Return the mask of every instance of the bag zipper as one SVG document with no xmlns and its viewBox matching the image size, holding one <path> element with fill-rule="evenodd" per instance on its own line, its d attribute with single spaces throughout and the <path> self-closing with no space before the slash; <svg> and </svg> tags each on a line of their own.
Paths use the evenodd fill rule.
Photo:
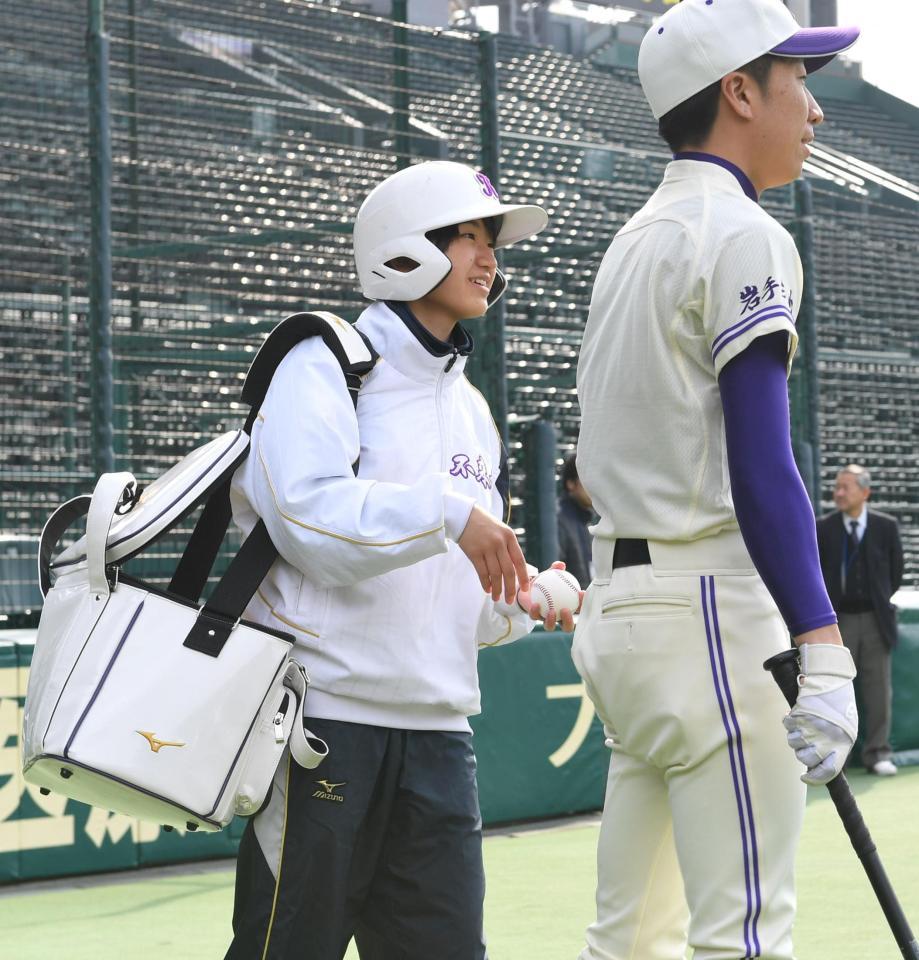
<svg viewBox="0 0 919 960">
<path fill-rule="evenodd" d="M 284 743 L 284 737 L 283 724 L 289 704 L 290 695 L 286 692 L 272 721 L 274 728 L 274 735 L 276 743 Z"/>
</svg>

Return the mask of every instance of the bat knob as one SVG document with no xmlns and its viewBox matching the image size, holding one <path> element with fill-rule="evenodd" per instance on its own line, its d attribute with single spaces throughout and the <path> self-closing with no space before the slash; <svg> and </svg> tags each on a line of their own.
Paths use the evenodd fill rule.
<svg viewBox="0 0 919 960">
<path fill-rule="evenodd" d="M 782 692 L 790 707 L 795 705 L 798 693 L 798 676 L 800 672 L 800 667 L 797 648 L 792 648 L 773 656 L 764 662 L 763 666 L 765 670 L 769 671 Z"/>
</svg>

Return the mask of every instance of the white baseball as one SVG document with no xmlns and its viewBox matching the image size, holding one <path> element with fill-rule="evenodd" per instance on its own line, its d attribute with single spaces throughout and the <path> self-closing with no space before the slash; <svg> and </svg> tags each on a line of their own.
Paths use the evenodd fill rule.
<svg viewBox="0 0 919 960">
<path fill-rule="evenodd" d="M 558 616 L 565 609 L 576 612 L 580 601 L 580 587 L 575 577 L 565 570 L 549 569 L 539 574 L 530 585 L 530 593 L 532 605 L 543 620 L 553 609 Z"/>
</svg>

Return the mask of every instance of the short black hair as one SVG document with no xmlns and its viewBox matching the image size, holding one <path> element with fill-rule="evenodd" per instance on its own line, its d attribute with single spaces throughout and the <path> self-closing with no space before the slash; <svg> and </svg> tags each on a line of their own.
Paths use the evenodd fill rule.
<svg viewBox="0 0 919 960">
<path fill-rule="evenodd" d="M 425 235 L 442 253 L 446 254 L 448 248 L 453 239 L 459 234 L 459 223 L 427 231 Z M 407 273 L 419 267 L 419 263 L 412 258 L 405 256 L 399 256 L 386 261 L 385 265 L 393 269 Z M 495 242 L 500 231 L 503 220 L 502 215 L 483 219 L 482 221 L 490 235 L 492 243 Z"/>
<path fill-rule="evenodd" d="M 711 132 L 718 114 L 721 84 L 720 79 L 679 104 L 659 119 L 658 126 L 659 133 L 674 153 L 686 148 L 699 145 L 705 141 Z M 764 92 L 768 89 L 769 75 L 777 57 L 767 53 L 737 69 L 750 75 Z"/>
<path fill-rule="evenodd" d="M 576 461 L 576 453 L 571 453 L 564 460 L 560 473 L 560 478 L 564 489 L 568 490 L 568 483 L 575 483 L 579 481 L 579 476 Z"/>
<path fill-rule="evenodd" d="M 451 242 L 459 233 L 459 224 L 456 224 L 430 230 L 425 235 L 438 249 L 445 253 Z M 500 231 L 503 217 L 497 216 L 495 217 L 481 218 L 494 244 Z"/>
</svg>

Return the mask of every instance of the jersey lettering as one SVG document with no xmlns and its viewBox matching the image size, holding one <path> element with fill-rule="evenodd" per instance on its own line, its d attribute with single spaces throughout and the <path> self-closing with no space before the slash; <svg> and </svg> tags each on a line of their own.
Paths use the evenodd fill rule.
<svg viewBox="0 0 919 960">
<path fill-rule="evenodd" d="M 487 490 L 492 489 L 493 484 L 487 464 L 480 454 L 473 463 L 467 454 L 458 454 L 452 457 L 452 465 L 450 471 L 450 476 L 459 477 L 464 479 L 471 478 L 475 480 Z"/>
<path fill-rule="evenodd" d="M 770 274 L 762 284 L 762 289 L 757 285 L 746 285 L 739 294 L 739 299 L 742 306 L 740 313 L 741 317 L 755 310 L 758 306 L 767 304 L 771 301 L 780 301 L 788 305 L 789 310 L 794 311 L 794 302 L 792 290 L 786 286 L 784 282 L 776 279 Z"/>
</svg>

